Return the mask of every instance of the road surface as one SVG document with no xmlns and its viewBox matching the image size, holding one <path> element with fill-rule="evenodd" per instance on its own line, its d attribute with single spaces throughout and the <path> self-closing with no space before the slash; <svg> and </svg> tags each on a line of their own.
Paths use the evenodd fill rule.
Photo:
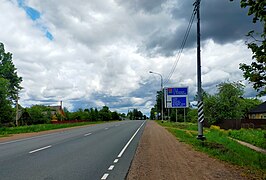
<svg viewBox="0 0 266 180">
<path fill-rule="evenodd" d="M 84 179 L 88 180 L 107 179 L 124 179 L 127 173 L 138 143 L 145 125 L 145 121 L 123 121 L 83 127 L 66 131 L 54 133 L 28 138 L 0 143 L 0 180 L 17 180 L 15 179 L 24 180 L 38 179 L 51 180 Z"/>
</svg>

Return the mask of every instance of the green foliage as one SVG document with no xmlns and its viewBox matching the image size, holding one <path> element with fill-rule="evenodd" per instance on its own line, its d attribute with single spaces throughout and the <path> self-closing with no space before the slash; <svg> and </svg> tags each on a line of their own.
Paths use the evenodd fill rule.
<svg viewBox="0 0 266 180">
<path fill-rule="evenodd" d="M 8 87 L 7 85 L 8 93 L 8 98 L 13 101 L 15 101 L 17 98 L 18 93 L 22 88 L 20 85 L 21 81 L 22 83 L 22 78 L 20 77 L 18 77 L 15 66 L 12 61 L 12 54 L 8 52 L 6 53 L 5 54 L 4 44 L 0 42 L 0 77 L 6 79 L 8 82 Z"/>
<path fill-rule="evenodd" d="M 29 114 L 31 118 L 25 123 L 29 124 L 42 124 L 49 123 L 51 119 L 51 109 L 49 107 L 42 105 L 34 105 L 30 108 L 28 108 L 26 109 Z"/>
<path fill-rule="evenodd" d="M 151 108 L 150 114 L 150 118 L 151 120 L 155 120 L 156 119 L 156 115 L 155 114 L 156 110 L 153 106 L 153 108 Z"/>
<path fill-rule="evenodd" d="M 116 112 L 111 112 L 111 119 L 114 120 L 119 120 L 120 119 L 119 114 L 115 111 Z"/>
<path fill-rule="evenodd" d="M 193 109 L 189 108 L 187 114 L 187 122 L 193 122 L 193 123 L 197 122 L 198 118 L 198 113 L 197 109 Z"/>
<path fill-rule="evenodd" d="M 79 126 L 102 123 L 103 122 L 82 122 L 80 123 L 62 124 L 45 124 L 31 125 L 27 126 L 13 127 L 4 127 L 0 128 L 0 137 L 1 135 L 3 136 L 11 134 L 28 133 L 33 132 L 37 132 L 50 130 L 57 129 L 65 128 Z"/>
<path fill-rule="evenodd" d="M 162 99 L 164 95 L 162 91 L 157 91 L 156 99 L 155 110 L 157 111 L 157 115 L 161 114 L 162 106 Z M 163 108 L 164 114 L 165 116 L 165 108 Z M 158 116 L 158 119 L 161 119 L 161 116 Z"/>
<path fill-rule="evenodd" d="M 17 98 L 18 93 L 21 88 L 20 84 L 22 80 L 22 78 L 17 75 L 16 69 L 12 61 L 12 54 L 8 52 L 6 53 L 4 48 L 4 44 L 0 42 L 0 126 L 4 124 L 12 124 L 14 120 L 15 115 L 13 109 L 12 110 L 12 105 L 15 101 Z"/>
<path fill-rule="evenodd" d="M 137 109 L 133 109 L 133 111 L 129 111 L 127 115 L 128 116 L 130 120 L 137 120 L 144 119 L 144 116 L 142 112 Z"/>
<path fill-rule="evenodd" d="M 244 118 L 249 110 L 253 108 L 260 103 L 260 101 L 256 99 L 245 99 L 242 97 L 244 93 L 242 84 L 234 82 L 232 83 L 229 82 L 225 82 L 227 83 L 222 83 L 218 85 L 218 93 L 214 95 L 211 95 L 205 92 L 203 96 L 204 106 L 204 110 L 205 118 L 208 122 L 210 124 L 216 124 L 221 122 L 226 119 L 239 119 Z"/>
<path fill-rule="evenodd" d="M 243 115 L 246 119 L 248 115 L 247 113 L 249 112 L 249 111 L 257 106 L 262 103 L 261 100 L 257 99 L 247 99 L 241 98 L 240 101 L 241 110 L 243 113 Z"/>
<path fill-rule="evenodd" d="M 252 58 L 256 60 L 249 65 L 245 64 L 240 64 L 240 68 L 244 73 L 244 77 L 249 80 L 253 84 L 253 88 L 257 90 L 260 93 L 257 95 L 261 96 L 266 94 L 266 23 L 265 25 L 266 19 L 266 10 L 265 12 L 266 1 L 260 0 L 241 0 L 241 7 L 244 8 L 248 7 L 249 9 L 248 14 L 249 16 L 253 15 L 253 23 L 261 22 L 263 26 L 263 28 L 262 32 L 258 33 L 255 33 L 254 30 L 250 31 L 247 35 L 251 40 L 251 41 L 247 43 L 248 48 L 251 49 L 251 50 L 253 54 Z M 260 33 L 260 37 L 255 37 L 256 34 L 259 35 Z M 234 0 L 229 0 L 232 1 Z"/>
<path fill-rule="evenodd" d="M 111 119 L 111 114 L 109 110 L 109 107 L 105 106 L 103 106 L 103 107 L 99 112 L 99 119 L 103 121 L 110 121 Z"/>
<path fill-rule="evenodd" d="M 190 123 L 162 123 L 158 121 L 159 124 L 166 127 L 168 131 L 170 131 L 173 135 L 177 137 L 178 140 L 192 145 L 196 149 L 204 152 L 208 154 L 221 160 L 229 162 L 240 166 L 244 166 L 252 170 L 262 171 L 262 174 L 265 174 L 266 170 L 266 157 L 263 153 L 256 152 L 230 139 L 227 131 L 215 128 L 210 128 L 212 129 L 205 128 L 204 133 L 206 137 L 206 141 L 200 141 L 196 139 L 197 133 L 197 125 Z M 254 134 L 254 139 L 256 139 L 260 136 Z"/>
<path fill-rule="evenodd" d="M 256 146 L 259 147 L 266 149 L 266 130 L 252 129 L 242 129 L 240 130 L 230 130 L 229 132 L 229 136 L 233 138 L 247 142 Z"/>
<path fill-rule="evenodd" d="M 0 127 L 1 125 L 1 124 L 5 124 L 13 121 L 14 113 L 11 105 L 11 101 L 8 100 L 8 81 L 5 79 L 0 77 Z"/>
<path fill-rule="evenodd" d="M 103 106 L 103 107 L 99 112 L 97 108 L 83 109 L 79 109 L 78 111 L 74 112 L 70 112 L 66 109 L 64 110 L 66 115 L 66 119 L 69 120 L 76 120 L 93 121 L 102 121 L 119 120 L 121 115 L 122 118 L 124 116 L 125 118 L 125 114 L 120 114 L 116 112 L 111 112 L 107 106 Z"/>
</svg>

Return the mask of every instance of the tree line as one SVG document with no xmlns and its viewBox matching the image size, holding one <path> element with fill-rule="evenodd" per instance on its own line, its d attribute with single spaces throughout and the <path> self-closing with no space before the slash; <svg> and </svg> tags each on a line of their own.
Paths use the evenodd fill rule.
<svg viewBox="0 0 266 180">
<path fill-rule="evenodd" d="M 92 108 L 80 109 L 76 111 L 72 112 L 68 111 L 67 108 L 63 108 L 63 110 L 61 111 L 57 111 L 53 110 L 50 106 L 40 105 L 33 105 L 33 106 L 21 109 L 23 110 L 22 114 L 23 114 L 19 120 L 19 124 L 21 125 L 42 124 L 51 123 L 51 121 L 71 121 L 75 120 L 82 121 L 102 121 L 121 120 L 127 117 L 126 116 L 123 112 L 122 114 L 115 111 L 110 111 L 109 107 L 105 106 L 101 107 L 103 108 L 99 110 L 96 108 Z"/>
<path fill-rule="evenodd" d="M 132 110 L 134 111 L 129 111 L 127 115 L 127 117 L 131 120 L 144 120 L 148 119 L 148 117 L 142 113 L 142 112 L 135 108 L 135 109 Z"/>
<path fill-rule="evenodd" d="M 249 111 L 261 103 L 261 101 L 255 98 L 243 98 L 244 92 L 244 85 L 238 82 L 224 82 L 217 85 L 218 92 L 212 95 L 204 91 L 203 90 L 204 113 L 205 121 L 209 124 L 218 124 L 224 120 L 231 119 L 241 119 L 246 118 Z M 174 121 L 178 121 L 197 122 L 197 109 L 191 106 L 185 109 L 164 109 L 164 116 L 166 120 Z M 157 92 L 156 102 L 155 106 L 151 109 L 150 116 L 151 119 L 161 119 L 161 116 L 157 116 L 161 111 L 161 99 L 163 95 L 161 91 Z M 195 101 L 197 98 L 195 95 Z"/>
</svg>

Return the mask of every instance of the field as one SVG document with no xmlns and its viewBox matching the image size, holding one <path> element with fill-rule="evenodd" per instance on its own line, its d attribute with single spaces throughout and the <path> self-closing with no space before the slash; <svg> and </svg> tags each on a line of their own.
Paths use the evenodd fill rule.
<svg viewBox="0 0 266 180">
<path fill-rule="evenodd" d="M 197 124 L 187 123 L 172 123 L 166 122 L 162 123 L 158 121 L 159 124 L 163 126 L 176 137 L 180 141 L 192 145 L 195 149 L 206 153 L 213 157 L 247 169 L 251 173 L 262 174 L 266 179 L 266 155 L 255 151 L 238 143 L 230 138 L 231 137 L 244 141 L 248 142 L 260 147 L 265 147 L 266 138 L 265 135 L 265 130 L 249 130 L 241 129 L 240 131 L 232 130 L 227 131 L 221 129 L 217 126 L 211 126 L 211 128 L 204 128 L 204 135 L 207 139 L 205 141 L 201 141 L 196 139 L 197 135 Z"/>
</svg>

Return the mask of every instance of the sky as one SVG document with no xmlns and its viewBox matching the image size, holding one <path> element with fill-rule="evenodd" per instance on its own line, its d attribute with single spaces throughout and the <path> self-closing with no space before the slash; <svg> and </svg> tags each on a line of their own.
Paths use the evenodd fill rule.
<svg viewBox="0 0 266 180">
<path fill-rule="evenodd" d="M 150 74 L 149 71 L 160 73 L 165 82 L 175 62 L 177 62 L 176 68 L 168 83 L 164 83 L 164 87 L 189 87 L 189 98 L 192 102 L 197 90 L 196 31 L 196 18 L 180 58 L 177 58 L 186 29 L 193 10 L 194 0 L 100 0 L 56 0 L 1 0 L 0 11 L 0 25 L 1 29 L 0 42 L 4 43 L 6 52 L 11 52 L 19 76 L 23 77 L 23 89 L 20 93 L 20 104 L 25 107 L 29 107 L 35 104 L 56 105 L 63 100 L 63 106 L 72 111 L 82 108 L 100 108 L 105 105 L 113 111 L 126 113 L 134 108 L 141 110 L 144 114 L 148 115 L 156 100 L 156 91 L 160 90 L 160 75 Z M 245 43 L 248 39 L 245 35 L 251 30 L 261 31 L 261 25 L 252 23 L 252 17 L 247 16 L 247 9 L 241 9 L 239 0 L 232 2 L 228 0 L 201 0 L 201 35 L 202 85 L 204 90 L 212 94 L 217 93 L 217 85 L 222 82 L 233 82 L 240 81 L 246 85 L 245 92 L 245 97 L 255 97 L 256 93 L 248 82 L 243 78 L 243 74 L 239 67 L 240 62 L 250 64 L 252 60 L 252 54 Z"/>
</svg>

